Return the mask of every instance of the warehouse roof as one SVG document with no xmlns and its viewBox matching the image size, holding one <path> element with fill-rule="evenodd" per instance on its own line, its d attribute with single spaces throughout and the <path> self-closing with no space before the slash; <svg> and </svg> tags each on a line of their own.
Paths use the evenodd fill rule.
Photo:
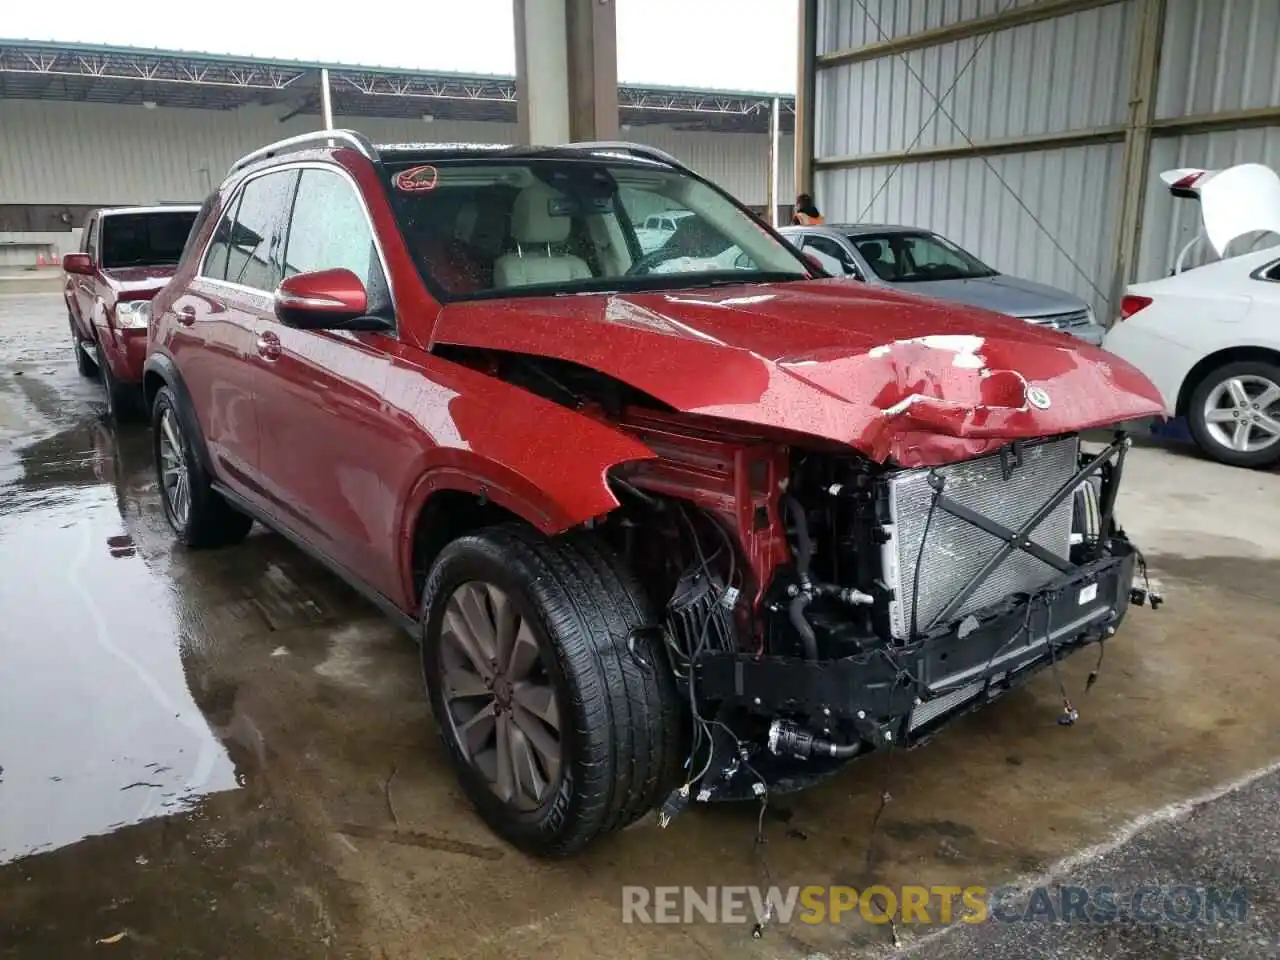
<svg viewBox="0 0 1280 960">
<path fill-rule="evenodd" d="M 72 101 L 225 110 L 251 104 L 280 105 L 289 115 L 320 113 L 319 71 L 328 68 L 334 112 L 339 115 L 417 118 L 425 114 L 443 119 L 515 122 L 516 114 L 516 82 L 515 77 L 259 58 L 180 51 L 21 40 L 0 40 L 0 98 Z M 775 94 L 626 84 L 619 86 L 620 120 L 628 124 L 660 123 L 730 132 L 767 131 L 770 105 Z M 784 130 L 793 126 L 794 97 L 782 97 Z"/>
</svg>

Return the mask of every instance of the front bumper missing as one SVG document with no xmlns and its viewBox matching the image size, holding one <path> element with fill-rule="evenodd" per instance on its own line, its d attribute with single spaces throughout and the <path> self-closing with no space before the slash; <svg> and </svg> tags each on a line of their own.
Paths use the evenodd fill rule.
<svg viewBox="0 0 1280 960">
<path fill-rule="evenodd" d="M 1012 597 L 967 617 L 958 624 L 931 632 L 913 643 L 886 646 L 870 652 L 838 660 L 814 661 L 793 657 L 758 657 L 737 653 L 705 653 L 696 666 L 700 697 L 768 718 L 784 715 L 808 718 L 809 726 L 832 729 L 839 725 L 855 730 L 867 748 L 893 742 L 913 747 L 964 713 L 992 700 L 1078 650 L 1113 633 L 1129 606 L 1136 552 L 1122 537 L 1115 537 L 1109 556 L 1078 566 L 1033 595 Z"/>
</svg>

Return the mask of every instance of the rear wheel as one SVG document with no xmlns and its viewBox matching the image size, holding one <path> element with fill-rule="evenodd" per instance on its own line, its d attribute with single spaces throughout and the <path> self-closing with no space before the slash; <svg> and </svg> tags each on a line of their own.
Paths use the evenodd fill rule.
<svg viewBox="0 0 1280 960">
<path fill-rule="evenodd" d="M 194 436 L 172 390 L 166 386 L 157 393 L 152 409 L 153 451 L 165 514 L 178 539 L 187 546 L 195 548 L 226 546 L 243 540 L 252 526 L 252 519 L 234 508 L 215 490 L 192 444 Z"/>
<path fill-rule="evenodd" d="M 78 372 L 82 377 L 91 378 L 97 375 L 97 366 L 87 353 L 74 320 L 69 317 L 69 323 L 76 363 Z"/>
<path fill-rule="evenodd" d="M 466 793 L 490 828 L 513 844 L 534 855 L 561 856 L 574 852 L 605 833 L 625 827 L 658 804 L 679 774 L 681 705 L 662 650 L 644 629 L 657 622 L 639 585 L 616 557 L 590 535 L 577 534 L 550 540 L 520 527 L 495 527 L 455 541 L 444 550 L 431 570 L 424 592 L 422 659 L 427 692 L 444 742 Z"/>
<path fill-rule="evenodd" d="M 1195 441 L 1208 456 L 1225 463 L 1245 467 L 1263 467 L 1280 461 L 1280 366 L 1264 361 L 1240 361 L 1225 365 L 1209 373 L 1194 390 L 1189 401 L 1188 424 Z"/>
</svg>

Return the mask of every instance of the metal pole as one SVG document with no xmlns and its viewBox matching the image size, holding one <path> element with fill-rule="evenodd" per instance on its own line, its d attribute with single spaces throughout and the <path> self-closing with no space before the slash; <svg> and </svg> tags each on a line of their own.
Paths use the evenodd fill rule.
<svg viewBox="0 0 1280 960">
<path fill-rule="evenodd" d="M 813 193 L 813 162 L 815 151 L 816 46 L 817 22 L 817 0 L 798 0 L 798 10 L 800 21 L 798 33 L 799 51 L 798 62 L 799 72 L 795 113 L 795 193 Z"/>
<path fill-rule="evenodd" d="M 780 199 L 779 193 L 780 179 L 780 117 L 781 107 L 780 98 L 776 97 L 772 100 L 771 123 L 771 143 L 770 156 L 771 160 L 770 181 L 770 222 L 776 229 L 780 224 L 778 210 Z"/>
<path fill-rule="evenodd" d="M 1102 322 L 1109 327 L 1118 315 L 1118 302 L 1126 285 L 1134 280 L 1141 247 L 1143 217 L 1151 154 L 1152 126 L 1160 76 L 1161 51 L 1166 15 L 1166 0 L 1142 0 L 1137 9 L 1135 18 L 1136 43 L 1122 166 L 1123 178 L 1119 202 L 1116 208 L 1119 212 L 1116 234 L 1117 241 L 1109 297 L 1109 312 Z"/>
<path fill-rule="evenodd" d="M 330 86 L 329 72 L 328 68 L 321 68 L 320 74 L 321 88 L 322 112 L 324 129 L 329 130 L 334 128 Z"/>
</svg>

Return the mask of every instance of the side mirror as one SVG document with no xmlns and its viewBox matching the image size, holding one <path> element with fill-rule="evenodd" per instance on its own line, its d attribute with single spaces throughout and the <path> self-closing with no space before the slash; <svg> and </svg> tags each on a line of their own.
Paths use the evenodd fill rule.
<svg viewBox="0 0 1280 960">
<path fill-rule="evenodd" d="M 287 326 L 306 329 L 383 330 L 390 326 L 384 319 L 368 316 L 368 295 L 361 280 L 350 270 L 342 267 L 294 275 L 284 280 L 276 290 L 274 307 L 277 318 Z"/>
<path fill-rule="evenodd" d="M 63 270 L 68 274 L 85 275 L 93 275 L 95 268 L 92 258 L 87 253 L 75 252 L 64 255 L 62 261 Z"/>
</svg>

